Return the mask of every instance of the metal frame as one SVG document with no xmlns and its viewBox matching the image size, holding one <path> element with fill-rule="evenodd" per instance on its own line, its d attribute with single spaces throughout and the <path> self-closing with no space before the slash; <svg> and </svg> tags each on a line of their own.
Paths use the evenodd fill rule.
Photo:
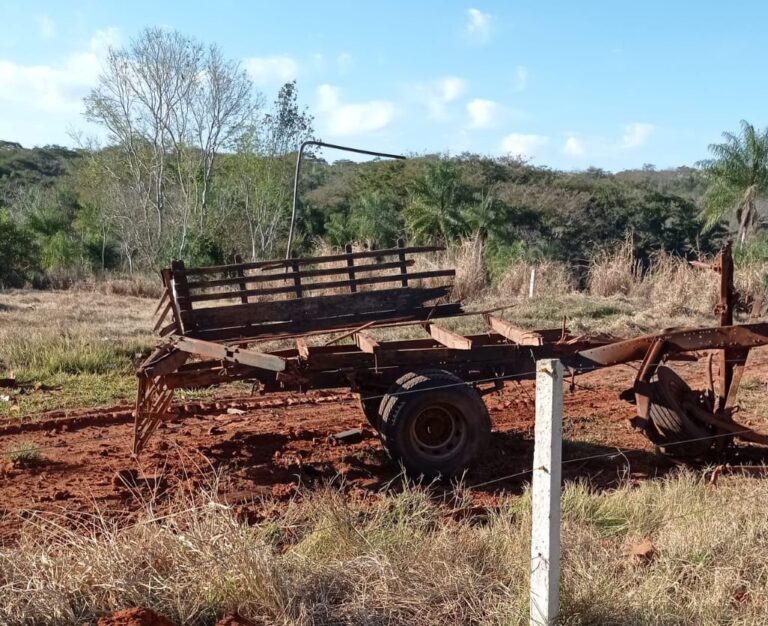
<svg viewBox="0 0 768 626">
<path fill-rule="evenodd" d="M 453 270 L 411 271 L 413 256 L 437 250 L 432 247 L 406 247 L 401 240 L 395 249 L 354 252 L 348 246 L 341 255 L 187 269 L 180 261 L 161 272 L 165 288 L 155 313 L 160 313 L 154 328 L 161 338 L 160 345 L 140 367 L 133 452 L 139 453 L 161 420 L 168 418 L 174 389 L 209 386 L 237 380 L 253 381 L 266 391 L 345 387 L 369 395 L 384 392 L 405 372 L 435 367 L 453 372 L 482 392 L 498 388 L 507 378 L 533 378 L 536 359 L 557 358 L 574 371 L 611 366 L 639 360 L 642 364 L 630 393 L 623 395 L 637 404 L 640 427 L 649 434 L 650 389 L 659 365 L 668 359 L 697 359 L 701 350 L 718 351 L 719 379 L 711 382 L 709 410 L 693 397 L 679 399 L 691 417 L 710 426 L 714 432 L 768 445 L 768 438 L 733 421 L 736 394 L 750 348 L 768 344 L 768 323 L 732 324 L 736 300 L 730 244 L 723 249 L 710 268 L 721 274 L 720 303 L 717 309 L 719 327 L 671 329 L 627 340 L 590 336 L 571 336 L 566 328 L 527 330 L 487 312 L 482 314 L 488 329 L 483 335 L 463 336 L 444 327 L 437 320 L 469 314 L 456 302 L 447 301 L 451 284 L 422 287 L 422 280 L 451 281 Z M 368 329 L 403 324 L 422 325 L 426 338 L 384 342 L 373 339 Z M 295 347 L 281 350 L 263 350 L 265 340 L 294 338 Z M 321 346 L 308 346 L 307 335 L 340 333 Z M 195 305 L 225 298 L 225 305 L 199 307 Z M 310 295 L 321 289 L 345 290 L 331 295 Z M 273 294 L 287 299 L 262 299 Z M 338 343 L 349 338 L 352 344 Z"/>
</svg>

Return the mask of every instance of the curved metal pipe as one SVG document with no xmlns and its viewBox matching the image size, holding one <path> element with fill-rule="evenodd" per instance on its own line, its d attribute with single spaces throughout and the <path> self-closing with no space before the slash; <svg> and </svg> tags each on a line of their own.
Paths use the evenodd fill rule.
<svg viewBox="0 0 768 626">
<path fill-rule="evenodd" d="M 367 150 L 323 142 L 316 140 L 308 140 L 303 142 L 300 146 L 297 156 L 293 190 L 293 195 L 292 212 L 286 254 L 286 258 L 291 258 L 292 252 L 293 237 L 298 209 L 298 188 L 300 176 L 302 157 L 307 146 L 314 146 L 330 148 L 355 153 L 397 159 L 405 159 L 405 156 Z"/>
</svg>

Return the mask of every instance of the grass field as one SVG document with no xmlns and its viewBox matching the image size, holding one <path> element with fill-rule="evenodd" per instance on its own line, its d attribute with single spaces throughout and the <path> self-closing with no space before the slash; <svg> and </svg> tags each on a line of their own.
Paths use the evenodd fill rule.
<svg viewBox="0 0 768 626">
<path fill-rule="evenodd" d="M 16 546 L 0 549 L 0 622 L 8 624 L 78 624 L 125 607 L 148 606 L 180 624 L 213 624 L 221 615 L 235 611 L 259 624 L 331 625 L 346 624 L 493 625 L 526 624 L 530 523 L 528 495 L 508 498 L 489 511 L 466 507 L 466 492 L 459 487 L 451 498 L 434 498 L 426 489 L 408 487 L 371 505 L 348 500 L 335 489 L 299 495 L 283 512 L 253 526 L 241 522 L 231 508 L 209 496 L 199 501 L 178 501 L 176 511 L 159 516 L 148 504 L 143 517 L 128 528 L 104 521 L 96 534 L 33 518 Z M 577 625 L 675 625 L 764 624 L 768 608 L 768 522 L 759 505 L 768 497 L 768 482 L 736 476 L 722 477 L 715 488 L 694 473 L 681 472 L 667 479 L 598 493 L 579 483 L 566 485 L 563 497 L 562 623 Z M 640 557 L 632 554 L 634 547 L 646 542 Z"/>
<path fill-rule="evenodd" d="M 46 291 L 18 290 L 0 293 L 0 377 L 15 376 L 21 385 L 0 394 L 0 416 L 28 415 L 51 409 L 63 409 L 133 401 L 135 389 L 134 367 L 155 342 L 150 332 L 155 300 L 126 293 L 153 294 L 146 279 L 138 282 L 140 289 L 108 293 L 92 284 L 90 290 Z M 711 325 L 717 276 L 688 268 L 684 262 L 664 258 L 655 271 L 642 278 L 624 251 L 594 261 L 587 290 L 576 291 L 574 281 L 565 277 L 565 268 L 550 264 L 538 268 L 539 283 L 534 298 L 527 298 L 527 277 L 531 268 L 525 264 L 510 267 L 505 277 L 492 289 L 484 281 L 471 246 L 466 246 L 440 263 L 463 268 L 457 275 L 456 294 L 463 295 L 466 310 L 480 310 L 506 306 L 502 315 L 521 325 L 532 328 L 561 327 L 564 315 L 572 332 L 600 331 L 627 337 L 670 326 Z M 486 329 L 479 315 L 449 320 L 444 325 L 461 333 L 482 332 Z M 422 336 L 419 328 L 401 328 L 372 331 L 381 340 L 410 335 Z M 753 270 L 738 275 L 748 288 L 754 287 Z"/>
<path fill-rule="evenodd" d="M 135 392 L 134 364 L 152 345 L 150 317 L 154 308 L 153 299 L 72 291 L 28 291 L 0 292 L 0 366 L 4 371 L 0 376 L 15 376 L 20 388 L 3 390 L 2 394 L 10 396 L 9 401 L 0 402 L 0 415 L 25 415 L 47 410 L 106 404 L 130 399 Z"/>
<path fill-rule="evenodd" d="M 258 624 L 315 625 L 348 624 L 491 625 L 526 624 L 530 524 L 528 495 L 506 496 L 491 508 L 471 506 L 467 489 L 458 485 L 449 498 L 415 486 L 398 487 L 371 501 L 345 496 L 337 486 L 318 492 L 301 491 L 287 507 L 262 507 L 273 512 L 256 524 L 244 524 L 233 508 L 217 500 L 215 480 L 201 494 L 181 498 L 160 516 L 148 501 L 142 515 L 128 526 L 99 516 L 97 506 L 82 528 L 32 516 L 17 543 L 0 548 L 0 624 L 80 624 L 125 607 L 148 606 L 180 624 L 213 624 L 220 615 L 236 611 Z M 768 497 L 768 482 L 739 475 L 721 477 L 716 487 L 704 480 L 704 473 L 681 470 L 662 480 L 626 484 L 617 490 L 597 491 L 582 483 L 569 483 L 564 489 L 562 624 L 672 625 L 765 624 L 768 610 L 768 525 L 760 504 Z M 43 411 L 132 401 L 135 391 L 134 365 L 151 348 L 150 317 L 156 301 L 136 296 L 76 291 L 22 291 L 0 292 L 0 377 L 16 376 L 17 388 L 0 389 L 0 416 L 27 416 Z M 685 267 L 668 265 L 655 279 L 638 277 L 625 265 L 607 259 L 601 274 L 593 270 L 588 291 L 566 289 L 561 279 L 545 282 L 533 300 L 521 295 L 514 275 L 506 281 L 508 290 L 464 287 L 472 311 L 510 304 L 503 316 L 529 327 L 558 327 L 565 313 L 573 332 L 598 331 L 630 336 L 662 327 L 712 323 L 712 280 Z M 746 376 L 740 398 L 749 409 L 765 412 L 762 382 Z M 480 318 L 459 318 L 445 324 L 465 333 L 482 330 Z M 25 448 L 5 452 L 30 459 L 37 451 Z M 384 339 L 403 331 L 382 329 L 374 333 Z M 632 556 L 633 547 L 645 542 L 644 556 Z"/>
</svg>

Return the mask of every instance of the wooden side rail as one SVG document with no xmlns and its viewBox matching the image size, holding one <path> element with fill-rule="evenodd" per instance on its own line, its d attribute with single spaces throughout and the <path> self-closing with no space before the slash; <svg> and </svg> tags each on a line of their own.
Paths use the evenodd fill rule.
<svg viewBox="0 0 768 626">
<path fill-rule="evenodd" d="M 400 257 L 401 254 L 412 254 L 438 252 L 446 249 L 441 246 L 414 246 L 410 247 L 398 247 L 394 248 L 353 252 L 315 257 L 308 257 L 291 259 L 273 260 L 216 266 L 188 268 L 187 275 L 213 274 L 217 273 L 228 272 L 239 269 L 245 270 L 256 269 L 274 269 L 290 267 L 295 263 L 302 265 L 314 265 L 334 262 L 371 258 L 378 258 L 390 256 Z"/>
</svg>

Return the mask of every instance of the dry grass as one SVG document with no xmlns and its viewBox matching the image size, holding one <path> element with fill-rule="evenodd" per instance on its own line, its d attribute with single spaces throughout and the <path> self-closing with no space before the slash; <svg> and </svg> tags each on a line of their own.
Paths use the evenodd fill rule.
<svg viewBox="0 0 768 626">
<path fill-rule="evenodd" d="M 635 288 L 634 295 L 650 299 L 663 315 L 674 316 L 679 314 L 712 315 L 719 298 L 719 276 L 714 272 L 693 267 L 683 259 L 666 254 L 660 253 L 653 258 L 650 269 Z"/>
<path fill-rule="evenodd" d="M 409 285 L 417 287 L 435 287 L 453 283 L 452 299 L 473 300 L 481 296 L 489 285 L 484 260 L 484 248 L 482 239 L 476 235 L 461 240 L 448 246 L 444 251 L 436 253 L 423 253 L 408 255 L 414 262 L 408 271 L 414 273 L 445 269 L 455 269 L 456 274 L 453 280 L 444 277 L 410 280 Z M 397 269 L 378 273 L 372 272 L 366 275 L 374 276 L 391 275 L 395 284 L 399 286 L 399 274 Z M 331 248 L 321 247 L 314 252 L 318 254 L 333 254 L 339 251 Z M 380 288 L 393 285 L 378 284 L 369 288 Z M 366 249 L 358 243 L 354 249 Z"/>
<path fill-rule="evenodd" d="M 588 273 L 588 289 L 590 294 L 603 297 L 617 295 L 628 295 L 642 279 L 642 274 L 640 265 L 633 255 L 632 241 L 628 239 L 614 250 L 598 252 L 591 261 Z"/>
<path fill-rule="evenodd" d="M 461 519 L 453 513 L 466 508 L 460 489 L 456 500 L 436 500 L 422 489 L 410 488 L 372 503 L 354 504 L 333 489 L 305 495 L 276 518 L 253 527 L 240 523 L 233 509 L 210 498 L 200 503 L 178 502 L 176 510 L 159 516 L 149 504 L 140 520 L 125 528 L 102 519 L 79 529 L 34 517 L 16 546 L 0 548 L 0 622 L 7 624 L 79 624 L 127 606 L 147 606 L 182 624 L 211 624 L 221 615 L 235 610 L 258 623 L 317 626 L 345 624 L 472 625 L 527 624 L 530 519 L 528 496 L 507 499 L 486 515 Z M 692 474 L 683 473 L 666 480 L 599 494 L 578 483 L 566 486 L 563 496 L 562 622 L 569 624 L 762 624 L 768 611 L 768 520 L 754 504 L 768 498 L 768 484 L 743 478 L 723 478 L 715 490 Z M 656 547 L 653 560 L 643 562 L 627 555 L 629 546 L 646 538 Z"/>
<path fill-rule="evenodd" d="M 588 274 L 588 288 L 590 295 L 602 297 L 624 296 L 651 304 L 659 317 L 670 321 L 688 316 L 699 318 L 711 316 L 719 299 L 719 276 L 714 272 L 693 267 L 685 259 L 662 252 L 656 254 L 651 260 L 650 267 L 643 273 L 637 259 L 633 257 L 631 241 L 627 240 L 615 250 L 600 252 L 591 263 Z M 738 266 L 735 272 L 736 290 L 746 298 L 757 296 L 765 297 L 765 282 L 768 275 L 768 263 L 761 262 Z M 701 259 L 710 263 L 713 259 Z"/>
<path fill-rule="evenodd" d="M 4 450 L 2 455 L 5 460 L 12 464 L 19 466 L 31 466 L 39 464 L 44 459 L 39 445 L 33 442 L 28 441 L 15 444 Z"/>
<path fill-rule="evenodd" d="M 159 298 L 162 290 L 162 283 L 157 275 L 145 274 L 130 274 L 110 273 L 99 275 L 83 271 L 65 270 L 49 271 L 41 280 L 38 286 L 50 290 L 71 290 L 80 292 L 143 298 Z"/>
<path fill-rule="evenodd" d="M 452 299 L 465 300 L 472 300 L 480 298 L 488 285 L 487 273 L 484 261 L 484 248 L 483 241 L 478 233 L 471 237 L 465 238 L 448 250 L 448 257 L 444 266 L 455 268 L 456 272 L 452 294 Z"/>
<path fill-rule="evenodd" d="M 535 264 L 520 261 L 511 265 L 503 272 L 496 289 L 501 297 L 527 297 L 529 293 L 531 272 L 535 270 L 534 294 L 535 298 L 555 296 L 561 296 L 575 291 L 576 287 L 575 276 L 569 267 L 562 263 L 547 261 Z"/>
<path fill-rule="evenodd" d="M 131 398 L 135 392 L 134 362 L 152 346 L 150 318 L 155 305 L 154 301 L 142 298 L 91 293 L 87 295 L 77 291 L 36 291 L 21 290 L 0 293 L 0 377 L 13 372 L 17 380 L 29 385 L 13 391 L 12 402 L 0 402 L 0 415 L 22 415 L 39 410 L 106 403 Z"/>
</svg>

